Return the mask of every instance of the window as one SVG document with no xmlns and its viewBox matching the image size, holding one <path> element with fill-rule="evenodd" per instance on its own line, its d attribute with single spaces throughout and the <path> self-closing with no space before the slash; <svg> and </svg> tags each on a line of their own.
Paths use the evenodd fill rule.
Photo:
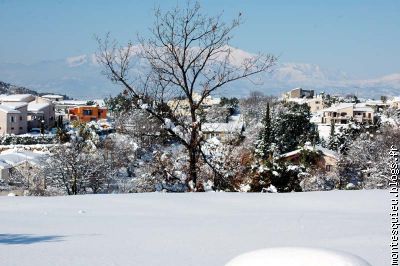
<svg viewBox="0 0 400 266">
<path fill-rule="evenodd" d="M 18 128 L 21 130 L 24 128 L 20 127 Z"/>
<path fill-rule="evenodd" d="M 11 130 L 14 130 L 14 127 L 11 127 Z"/>
<path fill-rule="evenodd" d="M 15 121 L 15 120 L 14 116 L 11 116 L 10 119 L 11 119 L 11 123 L 14 123 Z"/>
<path fill-rule="evenodd" d="M 83 111 L 83 115 L 88 116 L 92 115 L 92 110 L 88 109 L 84 109 Z"/>
<path fill-rule="evenodd" d="M 371 118 L 371 113 L 368 113 L 368 118 Z"/>
<path fill-rule="evenodd" d="M 20 116 L 20 121 L 22 121 L 22 116 Z"/>
<path fill-rule="evenodd" d="M 366 115 L 367 114 L 363 113 L 363 117 L 366 117 Z"/>
<path fill-rule="evenodd" d="M 331 165 L 326 165 L 325 168 L 326 171 L 329 172 L 331 171 Z"/>
</svg>

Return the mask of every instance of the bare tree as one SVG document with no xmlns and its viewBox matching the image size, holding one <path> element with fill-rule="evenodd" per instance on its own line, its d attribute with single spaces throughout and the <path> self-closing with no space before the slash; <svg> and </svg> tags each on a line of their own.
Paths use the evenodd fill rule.
<svg viewBox="0 0 400 266">
<path fill-rule="evenodd" d="M 159 9 L 155 9 L 155 21 L 149 38 L 139 37 L 140 47 L 140 56 L 149 64 L 149 71 L 135 78 L 130 70 L 134 59 L 133 55 L 138 53 L 136 46 L 129 42 L 127 46 L 119 46 L 107 36 L 103 39 L 98 38 L 99 50 L 97 54 L 98 62 L 103 65 L 106 76 L 112 81 L 123 86 L 125 92 L 132 96 L 134 106 L 144 109 L 163 124 L 166 131 L 177 139 L 185 146 L 188 156 L 188 181 L 193 182 L 195 191 L 197 184 L 198 161 L 201 157 L 203 140 L 201 132 L 201 122 L 197 114 L 205 98 L 230 83 L 242 79 L 249 78 L 256 74 L 269 71 L 276 61 L 276 56 L 259 54 L 239 60 L 233 57 L 233 50 L 229 45 L 233 32 L 242 22 L 241 13 L 230 23 L 223 22 L 221 15 L 215 16 L 210 16 L 203 14 L 199 4 L 189 2 L 185 8 L 178 7 L 169 11 L 163 12 Z M 188 106 L 188 115 L 183 115 L 179 111 L 179 104 L 172 108 L 166 103 L 172 98 L 179 98 Z"/>
</svg>

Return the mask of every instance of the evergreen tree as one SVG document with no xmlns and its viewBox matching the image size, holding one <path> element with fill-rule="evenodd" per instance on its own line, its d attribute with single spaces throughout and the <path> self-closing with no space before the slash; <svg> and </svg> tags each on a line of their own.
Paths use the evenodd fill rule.
<svg viewBox="0 0 400 266">
<path fill-rule="evenodd" d="M 326 147 L 330 149 L 338 152 L 341 154 L 346 154 L 351 144 L 363 133 L 375 133 L 378 128 L 378 125 L 370 125 L 357 122 L 358 121 L 351 120 L 348 124 L 339 128 L 338 132 L 334 132 L 329 138 L 328 147 Z"/>
<path fill-rule="evenodd" d="M 268 102 L 267 105 L 265 115 L 262 121 L 262 125 L 263 125 L 258 141 L 256 147 L 256 153 L 262 158 L 267 160 L 271 153 L 272 152 L 271 147 L 272 133 L 273 135 L 271 124 L 270 107 Z"/>
<path fill-rule="evenodd" d="M 276 152 L 281 154 L 295 150 L 299 145 L 303 145 L 307 142 L 315 143 L 319 143 L 319 135 L 316 126 L 310 122 L 311 115 L 309 106 L 305 105 L 306 104 L 301 105 L 291 102 L 286 104 L 285 108 L 279 111 L 274 119 L 272 124 L 273 132 L 273 141 L 272 145 L 276 145 Z"/>
</svg>

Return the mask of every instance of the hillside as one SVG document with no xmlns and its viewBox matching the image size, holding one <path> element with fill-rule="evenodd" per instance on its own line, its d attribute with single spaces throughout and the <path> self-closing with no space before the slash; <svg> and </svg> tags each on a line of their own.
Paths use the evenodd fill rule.
<svg viewBox="0 0 400 266">
<path fill-rule="evenodd" d="M 40 96 L 47 94 L 54 94 L 52 93 L 42 92 L 38 92 L 34 90 L 26 88 L 27 87 L 12 85 L 12 84 L 1 81 L 0 82 L 0 94 L 30 94 Z M 64 96 L 64 99 L 71 99 L 70 97 L 65 94 L 60 94 Z"/>
<path fill-rule="evenodd" d="M 0 81 L 0 94 L 26 94 L 39 95 L 39 93 L 35 91 L 21 86 L 17 86 L 7 83 Z"/>
</svg>

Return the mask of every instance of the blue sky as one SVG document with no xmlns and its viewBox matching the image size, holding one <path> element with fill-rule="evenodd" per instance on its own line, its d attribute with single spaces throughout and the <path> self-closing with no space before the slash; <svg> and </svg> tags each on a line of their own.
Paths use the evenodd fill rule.
<svg viewBox="0 0 400 266">
<path fill-rule="evenodd" d="M 203 0 L 199 2 L 208 14 L 217 14 L 223 10 L 227 21 L 240 12 L 244 14 L 245 22 L 235 33 L 232 45 L 251 52 L 270 52 L 280 56 L 280 62 L 296 62 L 317 64 L 326 68 L 342 70 L 361 78 L 376 77 L 387 74 L 400 72 L 400 0 L 377 1 L 338 0 L 334 1 L 279 1 L 255 0 L 251 1 Z M 159 5 L 163 9 L 169 8 L 183 1 L 129 1 L 51 0 L 24 1 L 20 0 L 0 0 L 0 63 L 10 62 L 15 63 L 32 63 L 45 60 L 62 59 L 66 57 L 89 53 L 93 53 L 96 49 L 95 34 L 101 35 L 109 31 L 120 41 L 135 40 L 136 33 L 147 34 L 148 28 L 152 23 L 153 8 Z"/>
</svg>

